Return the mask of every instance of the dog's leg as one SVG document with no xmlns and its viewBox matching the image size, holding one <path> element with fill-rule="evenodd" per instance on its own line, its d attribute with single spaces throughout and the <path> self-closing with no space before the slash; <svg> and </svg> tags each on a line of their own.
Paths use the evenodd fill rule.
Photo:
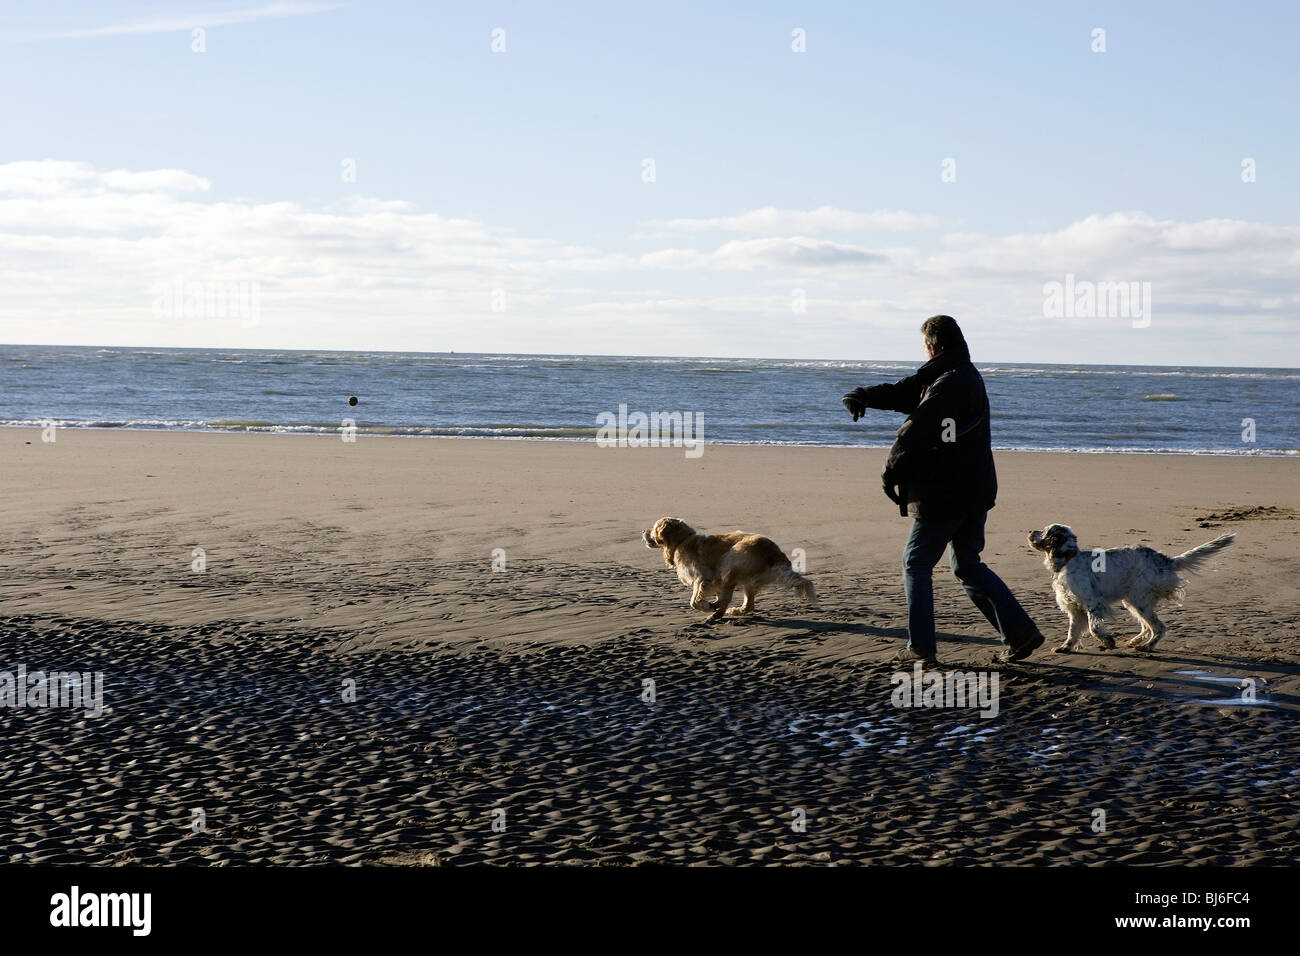
<svg viewBox="0 0 1300 956">
<path fill-rule="evenodd" d="M 1116 645 L 1114 638 L 1110 635 L 1108 631 L 1104 630 L 1101 625 L 1094 625 L 1093 632 L 1102 650 L 1113 650 Z"/>
<path fill-rule="evenodd" d="M 1149 651 L 1153 650 L 1166 631 L 1166 626 L 1157 616 L 1153 605 L 1145 604 L 1140 609 L 1144 619 L 1144 624 L 1150 631 L 1150 636 L 1143 641 L 1131 645 L 1140 650 Z"/>
<path fill-rule="evenodd" d="M 719 588 L 718 596 L 714 604 L 714 610 L 709 620 L 717 620 L 723 618 L 731 601 L 735 586 L 734 584 L 724 580 L 724 582 Z"/>
<path fill-rule="evenodd" d="M 1082 608 L 1073 605 L 1065 609 L 1070 617 L 1068 632 L 1065 641 L 1052 649 L 1058 653 L 1071 653 L 1085 629 L 1086 621 L 1086 615 Z"/>
<path fill-rule="evenodd" d="M 746 615 L 752 612 L 757 591 L 758 590 L 750 586 L 746 586 L 743 590 L 743 603 L 738 607 L 728 608 L 726 614 L 734 616 L 741 616 Z"/>
<path fill-rule="evenodd" d="M 1128 647 L 1135 647 L 1143 641 L 1151 631 L 1149 623 L 1138 606 L 1126 598 L 1122 601 L 1123 605 L 1140 624 L 1140 629 L 1139 633 L 1126 642 Z"/>
<path fill-rule="evenodd" d="M 1112 649 L 1115 645 L 1114 640 L 1109 634 L 1104 619 L 1110 615 L 1111 611 L 1110 606 L 1101 600 L 1090 605 L 1087 610 L 1088 628 L 1102 649 Z"/>
<path fill-rule="evenodd" d="M 691 601 L 691 607 L 698 611 L 709 611 L 713 609 L 706 600 L 706 596 L 711 587 L 711 581 L 705 580 L 698 580 L 693 589 Z"/>
</svg>

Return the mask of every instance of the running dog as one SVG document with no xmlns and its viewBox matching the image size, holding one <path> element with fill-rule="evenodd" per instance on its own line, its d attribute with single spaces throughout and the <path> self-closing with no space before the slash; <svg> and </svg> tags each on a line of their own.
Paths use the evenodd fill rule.
<svg viewBox="0 0 1300 956">
<path fill-rule="evenodd" d="M 1145 546 L 1080 552 L 1074 531 L 1066 525 L 1052 524 L 1042 531 L 1029 534 L 1029 545 L 1045 554 L 1045 565 L 1053 574 L 1053 586 L 1058 604 L 1070 617 L 1066 640 L 1053 651 L 1071 653 L 1084 631 L 1091 633 L 1103 650 L 1114 649 L 1115 643 L 1103 623 L 1119 602 L 1139 621 L 1142 630 L 1128 642 L 1128 646 L 1145 651 L 1153 650 L 1165 633 L 1166 625 L 1155 615 L 1156 605 L 1161 601 L 1181 600 L 1187 581 L 1179 572 L 1196 572 L 1211 555 L 1231 545 L 1235 536 L 1229 533 L 1172 558 Z"/>
<path fill-rule="evenodd" d="M 764 536 L 737 531 L 718 535 L 700 534 L 679 518 L 665 516 L 641 534 L 647 548 L 663 550 L 665 563 L 675 570 L 680 581 L 692 589 L 691 607 L 699 611 L 712 611 L 708 620 L 715 621 L 726 615 L 747 615 L 753 610 L 755 598 L 764 587 L 772 585 L 794 589 L 806 603 L 816 604 L 814 585 L 794 570 L 789 559 L 774 542 Z M 736 588 L 743 592 L 743 603 L 737 607 L 729 607 Z"/>
</svg>

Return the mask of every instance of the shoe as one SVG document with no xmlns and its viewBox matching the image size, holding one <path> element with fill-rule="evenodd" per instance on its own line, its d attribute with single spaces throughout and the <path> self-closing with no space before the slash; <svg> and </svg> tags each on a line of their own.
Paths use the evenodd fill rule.
<svg viewBox="0 0 1300 956">
<path fill-rule="evenodd" d="M 911 665 L 920 661 L 926 668 L 938 669 L 940 665 L 934 654 L 926 655 L 917 652 L 906 646 L 891 658 L 891 663 L 898 665 Z"/>
<path fill-rule="evenodd" d="M 1011 646 L 997 654 L 995 659 L 1000 662 L 1007 663 L 1024 660 L 1029 657 L 1031 653 L 1043 644 L 1045 639 L 1036 628 L 1029 637 L 1021 643 Z"/>
</svg>

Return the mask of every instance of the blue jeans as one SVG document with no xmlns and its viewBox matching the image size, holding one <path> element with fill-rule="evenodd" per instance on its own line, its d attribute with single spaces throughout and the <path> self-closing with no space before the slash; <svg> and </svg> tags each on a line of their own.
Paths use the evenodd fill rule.
<svg viewBox="0 0 1300 956">
<path fill-rule="evenodd" d="M 937 650 L 933 603 L 932 572 L 947 545 L 951 544 L 950 565 L 952 570 L 971 600 L 998 632 L 1004 644 L 1017 647 L 1036 631 L 1036 626 L 1001 579 L 981 561 L 980 554 L 984 546 L 984 529 L 987 512 L 982 511 L 949 520 L 933 521 L 915 520 L 903 551 L 903 578 L 908 607 L 909 647 L 914 651 L 931 657 Z"/>
</svg>

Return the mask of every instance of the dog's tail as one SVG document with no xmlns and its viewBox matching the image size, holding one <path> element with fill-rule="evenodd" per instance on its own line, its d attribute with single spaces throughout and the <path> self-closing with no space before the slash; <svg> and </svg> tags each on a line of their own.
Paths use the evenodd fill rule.
<svg viewBox="0 0 1300 956">
<path fill-rule="evenodd" d="M 1235 538 L 1235 534 L 1225 534 L 1211 541 L 1171 558 L 1176 571 L 1198 571 L 1203 564 L 1210 556 L 1232 544 Z"/>
<path fill-rule="evenodd" d="M 775 583 L 793 590 L 809 605 L 817 605 L 815 589 L 812 583 L 797 572 L 790 566 L 786 566 L 779 573 Z"/>
</svg>

